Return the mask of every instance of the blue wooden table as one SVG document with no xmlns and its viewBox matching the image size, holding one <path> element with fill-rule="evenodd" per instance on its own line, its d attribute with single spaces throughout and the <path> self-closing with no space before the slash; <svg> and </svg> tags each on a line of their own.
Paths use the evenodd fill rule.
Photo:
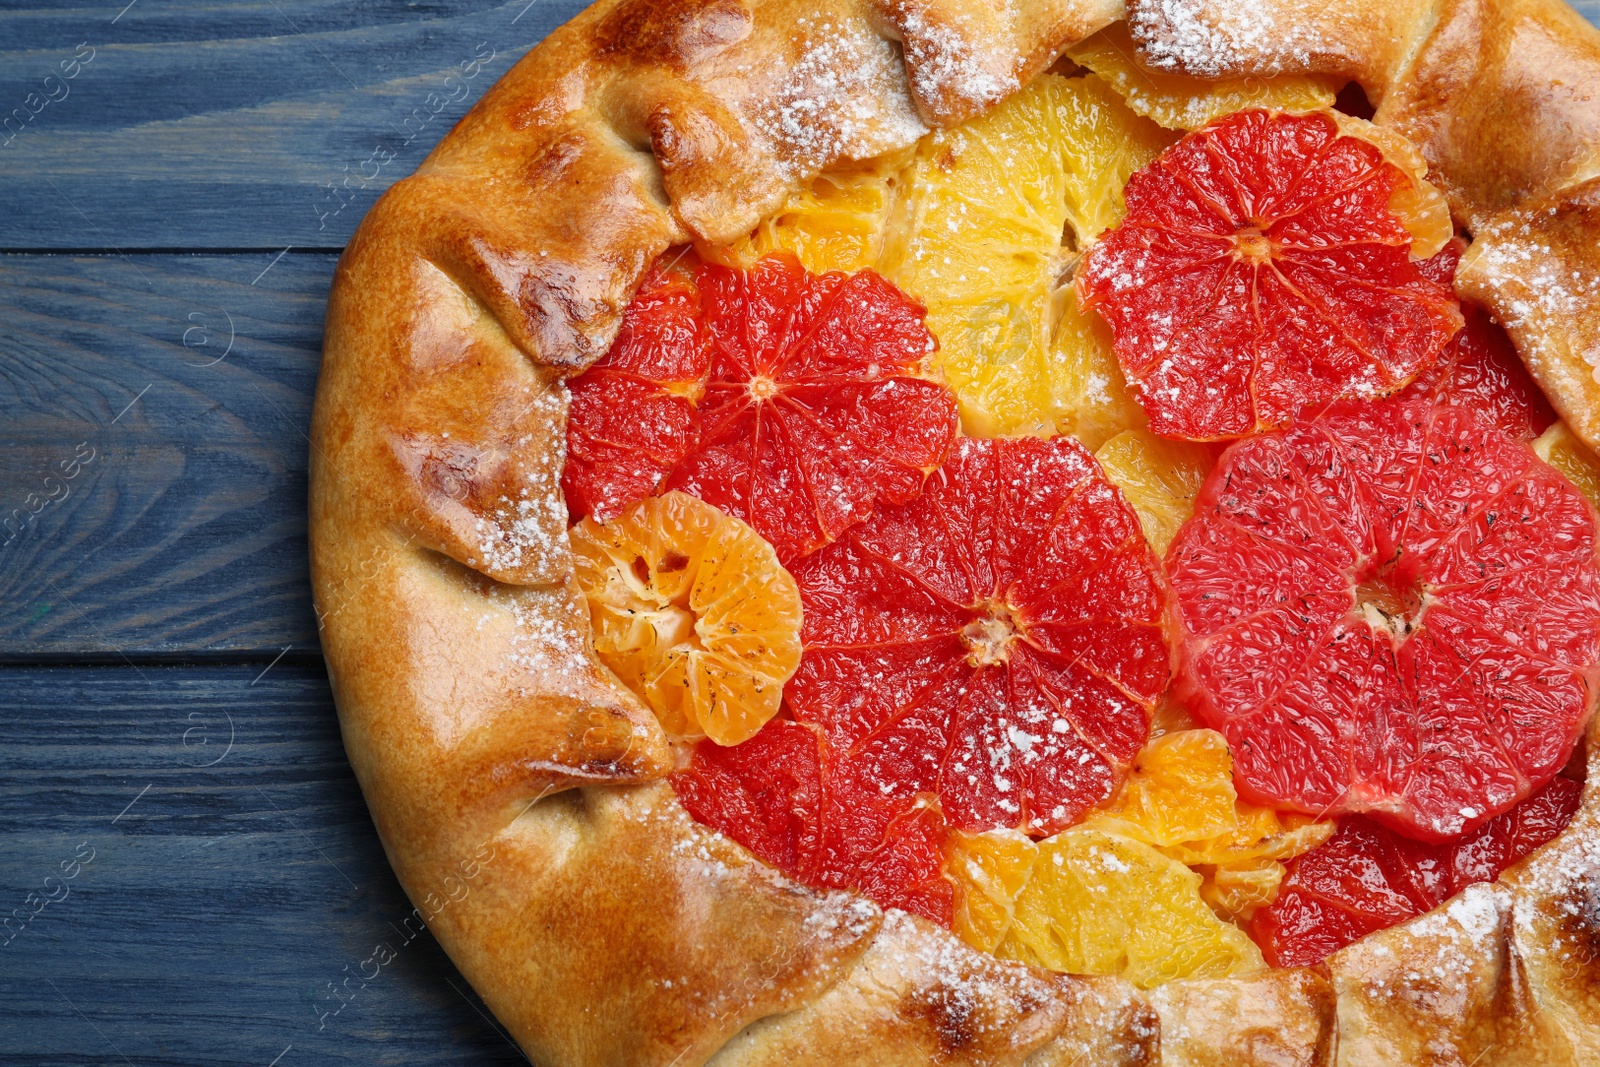
<svg viewBox="0 0 1600 1067">
<path fill-rule="evenodd" d="M 0 917 L 0 1065 L 510 1064 L 524 1059 L 429 937 L 407 941 L 395 925 L 410 909 L 389 870 L 341 748 L 310 607 L 305 552 L 306 437 L 327 286 L 337 254 L 378 192 L 411 170 L 463 112 L 527 48 L 582 7 L 580 0 L 362 0 L 66 0 L 0 10 L 0 723 Z M 368 962 L 385 942 L 396 958 L 380 969 Z M 1578 5 L 1600 19 L 1600 0 Z"/>
</svg>

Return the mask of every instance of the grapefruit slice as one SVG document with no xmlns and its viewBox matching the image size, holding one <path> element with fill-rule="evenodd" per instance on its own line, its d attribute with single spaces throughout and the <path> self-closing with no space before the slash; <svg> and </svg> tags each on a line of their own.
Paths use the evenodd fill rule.
<svg viewBox="0 0 1600 1067">
<path fill-rule="evenodd" d="M 1303 406 L 1345 397 L 1379 397 L 1397 391 L 1432 363 L 1463 322 L 1452 293 L 1411 261 L 1412 235 L 1390 206 L 1394 193 L 1415 181 L 1368 140 L 1347 135 L 1329 114 L 1289 115 L 1247 109 L 1188 135 L 1127 182 L 1127 217 L 1090 250 L 1076 277 L 1082 304 L 1103 314 L 1112 329 L 1116 356 L 1158 435 L 1191 439 L 1226 439 L 1285 425 Z"/>
<path fill-rule="evenodd" d="M 853 767 L 888 799 L 938 794 L 945 819 L 964 831 L 1017 828 L 1036 835 L 1058 831 L 1107 798 L 1148 735 L 1150 710 L 1167 685 L 1168 656 L 1161 625 L 1164 596 L 1159 571 L 1132 511 L 1083 446 L 1069 439 L 964 439 L 916 502 L 886 508 L 795 569 L 804 607 L 804 657 L 785 694 L 796 718 L 822 727 L 835 762 Z"/>
<path fill-rule="evenodd" d="M 711 348 L 699 328 L 700 298 L 691 267 L 680 260 L 651 267 L 626 311 L 617 338 L 604 357 L 569 384 L 567 455 L 561 482 L 571 516 L 592 515 L 603 522 L 616 516 L 626 504 L 651 494 L 667 474 L 696 446 L 699 422 L 694 406 L 710 363 Z"/>
<path fill-rule="evenodd" d="M 625 505 L 660 488 L 683 490 L 754 526 L 786 564 L 825 544 L 884 502 L 901 503 L 919 494 L 924 477 L 941 463 L 956 435 L 955 399 L 942 385 L 917 376 L 935 341 L 923 325 L 921 308 L 872 271 L 811 275 L 788 255 L 772 255 L 746 270 L 701 263 L 691 282 L 673 275 L 668 315 L 654 287 L 617 344 L 621 347 L 572 383 L 574 400 L 568 427 L 569 454 L 564 478 L 573 515 L 613 516 Z"/>
<path fill-rule="evenodd" d="M 748 525 L 691 496 L 676 492 L 639 501 L 607 524 L 589 517 L 570 531 L 577 581 L 590 607 L 594 648 L 604 664 L 653 709 L 667 733 L 688 739 L 703 735 L 720 745 L 735 745 L 754 735 L 779 709 L 783 686 L 799 664 L 801 609 L 797 588 L 768 543 Z"/>
<path fill-rule="evenodd" d="M 1064 973 L 1121 976 L 1143 989 L 1181 978 L 1218 978 L 1249 973 L 1263 968 L 1261 951 L 1240 928 L 1219 919 L 1200 897 L 1201 876 L 1145 844 L 1087 828 L 1074 828 L 1040 843 L 1031 877 L 1014 904 L 1015 915 L 994 954 Z"/>
<path fill-rule="evenodd" d="M 1517 439 L 1530 440 L 1541 435 L 1557 420 L 1554 410 L 1527 370 L 1505 330 L 1480 306 L 1462 305 L 1465 325 L 1447 345 L 1435 365 L 1423 371 L 1401 395 L 1428 397 L 1439 403 L 1463 406 L 1477 413 L 1490 425 Z M 1422 270 L 1448 287 L 1453 287 L 1455 273 L 1466 244 L 1453 238 L 1439 254 L 1422 263 Z"/>
<path fill-rule="evenodd" d="M 1276 901 L 1256 914 L 1249 929 L 1271 965 L 1283 967 L 1313 965 L 1363 936 L 1432 909 L 1474 882 L 1493 881 L 1500 873 L 1564 830 L 1578 807 L 1583 787 L 1566 777 L 1557 777 L 1515 808 L 1492 819 L 1470 835 L 1447 843 L 1431 845 L 1409 840 L 1368 819 L 1356 816 L 1344 822 L 1332 840 L 1291 862 Z"/>
<path fill-rule="evenodd" d="M 943 874 L 942 853 L 946 832 L 935 798 L 889 796 L 830 758 L 819 728 L 780 717 L 771 721 L 748 742 L 727 748 L 703 741 L 696 747 L 687 768 L 672 777 L 676 792 L 691 816 L 731 837 L 768 864 L 811 886 L 856 889 L 885 907 L 897 907 L 948 926 L 952 921 L 953 888 Z"/>
<path fill-rule="evenodd" d="M 1182 692 L 1196 713 L 1229 740 L 1237 789 L 1248 801 L 1315 815 L 1365 812 L 1408 836 L 1437 841 L 1460 835 L 1513 806 L 1550 779 L 1566 763 L 1600 686 L 1600 570 L 1596 567 L 1595 512 L 1577 489 L 1524 445 L 1496 432 L 1462 407 L 1394 400 L 1335 404 L 1322 418 L 1237 443 L 1220 459 L 1168 554 Z"/>
</svg>

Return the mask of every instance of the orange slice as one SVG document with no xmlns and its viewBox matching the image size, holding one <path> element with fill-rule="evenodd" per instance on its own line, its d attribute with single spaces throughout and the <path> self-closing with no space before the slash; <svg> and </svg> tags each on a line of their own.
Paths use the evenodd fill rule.
<svg viewBox="0 0 1600 1067">
<path fill-rule="evenodd" d="M 589 604 L 596 651 L 604 664 L 653 709 L 667 733 L 688 739 L 704 735 L 720 745 L 733 745 L 752 737 L 778 710 L 784 684 L 799 665 L 802 609 L 795 581 L 778 561 L 772 546 L 748 525 L 687 494 L 674 492 L 636 502 L 607 524 L 587 518 L 570 531 L 577 580 Z"/>
<path fill-rule="evenodd" d="M 1538 455 L 1572 482 L 1596 508 L 1600 508 L 1600 458 L 1562 422 L 1557 422 L 1533 442 L 1533 448 Z"/>
<path fill-rule="evenodd" d="M 1344 80 L 1327 75 L 1289 76 L 1204 81 L 1182 75 L 1148 71 L 1137 63 L 1132 40 L 1125 22 L 1118 22 L 1067 50 L 1070 59 L 1100 76 L 1121 94 L 1133 111 L 1165 127 L 1183 130 L 1196 129 L 1230 113 L 1250 107 L 1286 111 L 1308 111 L 1331 107 Z"/>
<path fill-rule="evenodd" d="M 1218 918 L 1200 895 L 1201 876 L 1144 843 L 1086 827 L 1069 830 L 1040 843 L 1031 878 L 1016 900 L 1014 918 L 995 950 L 996 955 L 1070 974 L 1118 975 L 1145 989 L 1179 978 L 1215 978 L 1250 973 L 1263 967 L 1261 952 L 1239 928 Z"/>
<path fill-rule="evenodd" d="M 952 930 L 970 945 L 983 951 L 993 951 L 1012 923 L 1016 900 L 1028 881 L 1038 854 L 1038 845 L 1024 833 L 1009 828 L 978 833 L 963 831 L 953 831 L 945 843 L 944 862 L 946 873 L 956 889 Z"/>
<path fill-rule="evenodd" d="M 1074 252 L 1062 240 L 1068 227 L 1081 245 L 1117 220 L 1123 211 L 1122 187 L 1128 175 L 1154 158 L 1173 136 L 1129 111 L 1118 96 L 1097 79 L 1043 76 L 984 116 L 923 139 L 904 178 L 901 203 L 892 216 L 881 270 L 928 307 L 927 323 L 941 342 L 934 360 L 959 398 L 963 424 L 969 434 L 983 436 L 1068 430 L 1080 381 L 1097 372 L 1073 370 L 1075 347 L 1051 348 L 1063 302 L 1056 294 Z"/>
<path fill-rule="evenodd" d="M 1158 556 L 1163 555 L 1177 531 L 1193 514 L 1195 499 L 1218 454 L 1214 446 L 1158 438 L 1142 428 L 1121 432 L 1100 446 L 1096 454 L 1108 479 L 1118 486 L 1138 515 L 1147 540 Z"/>
</svg>

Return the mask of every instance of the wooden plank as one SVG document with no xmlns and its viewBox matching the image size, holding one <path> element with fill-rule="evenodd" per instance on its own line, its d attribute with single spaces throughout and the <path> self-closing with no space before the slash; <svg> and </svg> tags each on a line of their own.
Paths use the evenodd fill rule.
<svg viewBox="0 0 1600 1067">
<path fill-rule="evenodd" d="M 309 414 L 319 356 L 322 319 L 335 256 L 291 255 L 80 257 L 0 256 L 0 414 L 5 424 L 5 464 L 0 467 L 0 658 L 28 659 L 84 652 L 109 657 L 209 653 L 275 655 L 285 647 L 313 653 L 317 646 L 309 598 L 304 527 Z"/>
<path fill-rule="evenodd" d="M 0 249 L 341 247 L 380 191 L 412 170 L 465 111 L 529 47 L 584 7 L 582 0 L 440 0 L 402 5 L 331 0 L 145 0 L 128 5 L 75 0 L 0 10 L 0 204 Z"/>
<path fill-rule="evenodd" d="M 7 1022 L 0 1029 L 0 1063 L 19 1064 L 303 1065 L 397 1063 L 420 1065 L 525 1063 L 430 936 L 403 925 L 412 908 L 392 876 L 345 758 L 322 670 L 279 666 L 261 675 L 259 667 L 159 668 L 0 668 L 0 701 L 8 710 L 7 744 L 0 747 L 0 911 L 12 921 L 0 934 L 0 997 Z M 385 943 L 396 958 L 382 967 L 362 966 Z M 353 974 L 343 1008 L 329 990 Z"/>
</svg>

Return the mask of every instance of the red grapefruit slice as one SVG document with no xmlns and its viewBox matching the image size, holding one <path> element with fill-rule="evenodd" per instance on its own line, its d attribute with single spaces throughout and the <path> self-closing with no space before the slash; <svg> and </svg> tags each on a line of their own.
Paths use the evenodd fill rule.
<svg viewBox="0 0 1600 1067">
<path fill-rule="evenodd" d="M 568 417 L 567 454 L 561 482 L 573 520 L 592 515 L 599 521 L 610 521 L 627 505 L 653 493 L 664 477 L 695 447 L 700 424 L 694 406 L 710 364 L 711 350 L 699 328 L 700 296 L 691 270 L 680 265 L 655 266 L 647 273 L 626 312 L 616 340 L 603 358 L 568 384 L 571 398 Z"/>
<path fill-rule="evenodd" d="M 1317 815 L 1365 812 L 1409 837 L 1438 841 L 1467 832 L 1527 797 L 1563 767 L 1592 708 L 1600 671 L 1600 589 L 1594 512 L 1579 491 L 1527 447 L 1487 427 L 1465 408 L 1392 400 L 1335 404 L 1322 418 L 1234 444 L 1219 461 L 1168 554 L 1182 689 L 1196 712 L 1230 741 L 1237 789 L 1250 801 Z"/>
<path fill-rule="evenodd" d="M 1439 403 L 1466 406 L 1506 435 L 1528 441 L 1542 434 L 1557 418 L 1552 406 L 1532 378 L 1504 329 L 1481 307 L 1465 303 L 1462 307 L 1465 325 L 1446 346 L 1437 362 L 1422 372 L 1400 395 L 1429 397 Z M 1447 287 L 1453 287 L 1454 275 L 1466 244 L 1453 238 L 1439 254 L 1421 264 L 1422 270 Z"/>
<path fill-rule="evenodd" d="M 1044 835 L 1073 824 L 1087 808 L 1106 799 L 1147 737 L 1150 712 L 1168 680 L 1168 655 L 1160 623 L 1164 599 L 1157 562 L 1145 543 L 1136 516 L 1087 451 L 1072 439 L 963 439 L 917 501 L 885 509 L 794 570 L 804 607 L 802 664 L 785 693 L 796 718 L 820 726 L 834 762 L 886 799 L 907 803 L 920 794 L 937 794 L 946 820 L 965 831 L 1013 827 Z"/>
<path fill-rule="evenodd" d="M 1391 193 L 1413 180 L 1369 142 L 1342 133 L 1327 114 L 1289 115 L 1247 109 L 1185 137 L 1127 183 L 1127 218 L 1092 247 L 1077 277 L 1081 303 L 1098 310 L 1112 327 L 1116 355 L 1158 435 L 1194 439 L 1226 439 L 1285 425 L 1303 406 L 1345 397 L 1379 397 L 1395 392 L 1433 362 L 1463 321 L 1451 291 L 1410 261 L 1411 234 L 1389 208 Z"/>
<path fill-rule="evenodd" d="M 923 324 L 923 309 L 874 272 L 809 274 L 790 256 L 773 254 L 746 271 L 701 263 L 691 285 L 674 276 L 669 292 L 650 280 L 630 309 L 617 344 L 600 363 L 574 381 L 565 484 L 573 517 L 613 515 L 628 503 L 663 488 L 688 492 L 747 522 L 772 543 L 786 565 L 832 540 L 881 504 L 909 501 L 949 451 L 958 427 L 954 397 L 943 385 L 915 376 L 936 342 Z"/>
<path fill-rule="evenodd" d="M 809 885 L 859 890 L 885 907 L 897 907 L 949 926 L 953 907 L 953 886 L 942 876 L 941 851 L 946 832 L 937 807 L 929 798 L 888 797 L 830 759 L 817 727 L 776 718 L 750 740 L 731 748 L 703 742 L 696 747 L 688 768 L 673 777 L 673 784 L 686 809 L 699 821 L 724 832 L 767 863 Z"/>
<path fill-rule="evenodd" d="M 1278 897 L 1254 916 L 1249 929 L 1271 966 L 1311 966 L 1363 936 L 1431 910 L 1472 883 L 1493 881 L 1506 869 L 1564 830 L 1580 804 L 1582 786 L 1570 779 L 1558 776 L 1521 804 L 1487 822 L 1474 833 L 1445 844 L 1424 844 L 1401 837 L 1379 824 L 1358 816 L 1343 821 L 1333 839 L 1290 861 Z"/>
</svg>

